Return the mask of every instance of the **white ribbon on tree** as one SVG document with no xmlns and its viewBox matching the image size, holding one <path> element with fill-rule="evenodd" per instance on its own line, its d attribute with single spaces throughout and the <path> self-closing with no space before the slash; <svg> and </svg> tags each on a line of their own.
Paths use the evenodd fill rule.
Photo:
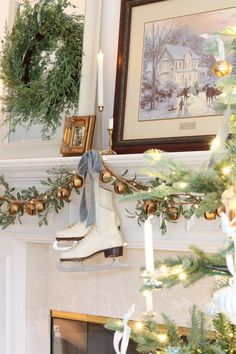
<svg viewBox="0 0 236 354">
<path fill-rule="evenodd" d="M 227 233 L 228 237 L 233 238 L 234 244 L 234 256 L 230 253 L 226 254 L 226 259 L 227 267 L 232 276 L 229 281 L 229 286 L 223 288 L 215 292 L 213 298 L 214 302 L 217 306 L 220 312 L 222 312 L 227 315 L 233 324 L 236 325 L 236 244 L 235 229 L 231 226 L 232 220 L 231 222 L 226 214 L 222 213 L 222 228 L 223 232 Z"/>
<path fill-rule="evenodd" d="M 114 335 L 113 342 L 113 344 L 116 354 L 126 354 L 129 342 L 130 335 L 131 331 L 131 329 L 128 324 L 128 322 L 133 314 L 135 309 L 135 304 L 133 304 L 126 314 L 123 317 L 123 333 L 119 331 L 116 331 Z"/>
</svg>

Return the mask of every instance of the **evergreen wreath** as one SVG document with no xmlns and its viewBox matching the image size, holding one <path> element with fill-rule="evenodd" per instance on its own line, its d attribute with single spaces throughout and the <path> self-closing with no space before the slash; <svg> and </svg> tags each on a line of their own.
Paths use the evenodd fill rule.
<svg viewBox="0 0 236 354">
<path fill-rule="evenodd" d="M 16 19 L 11 32 L 6 31 L 0 61 L 1 77 L 7 89 L 7 93 L 3 98 L 4 110 L 7 114 L 6 122 L 10 123 L 13 132 L 17 125 L 25 124 L 28 128 L 37 123 L 41 125 L 41 134 L 43 139 L 49 139 L 55 132 L 62 122 L 61 112 L 67 113 L 71 109 L 75 109 L 78 104 L 83 50 L 83 33 L 84 25 L 83 16 L 72 14 L 68 15 L 64 10 L 69 6 L 73 6 L 66 0 L 42 0 L 32 6 L 28 0 L 24 0 L 24 5 L 22 11 L 17 10 Z"/>
</svg>

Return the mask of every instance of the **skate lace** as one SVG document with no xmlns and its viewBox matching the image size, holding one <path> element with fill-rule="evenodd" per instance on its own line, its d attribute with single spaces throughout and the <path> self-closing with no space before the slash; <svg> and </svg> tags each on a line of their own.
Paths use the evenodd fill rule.
<svg viewBox="0 0 236 354">
<path fill-rule="evenodd" d="M 80 223 L 76 223 L 72 225 L 67 228 L 66 230 L 75 230 L 79 227 L 81 227 L 79 226 L 83 224 Z M 89 226 L 87 229 L 89 230 L 93 228 L 95 226 L 93 225 Z"/>
</svg>

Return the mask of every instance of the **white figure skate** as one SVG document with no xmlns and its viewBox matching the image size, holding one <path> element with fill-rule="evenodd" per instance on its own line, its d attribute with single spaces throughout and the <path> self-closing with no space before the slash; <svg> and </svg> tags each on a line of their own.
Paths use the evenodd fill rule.
<svg viewBox="0 0 236 354">
<path fill-rule="evenodd" d="M 56 241 L 54 241 L 53 246 L 54 250 L 60 251 L 60 252 L 69 250 L 79 243 L 78 242 L 89 234 L 93 229 L 95 225 L 89 226 L 91 227 L 86 227 L 86 221 L 82 222 L 79 222 L 63 230 L 58 231 L 56 235 Z M 103 210 L 104 208 L 111 211 L 115 209 L 114 201 L 112 192 L 103 188 L 99 188 L 101 217 L 103 220 Z M 119 218 L 116 213 L 116 224 L 118 228 L 120 226 L 120 222 Z"/>
<path fill-rule="evenodd" d="M 61 264 L 60 262 L 59 270 L 66 271 L 86 271 L 101 270 L 127 267 L 128 265 L 120 263 L 117 258 L 123 255 L 124 240 L 121 233 L 116 225 L 115 214 L 113 211 L 102 208 L 101 211 L 101 227 L 99 231 L 96 227 L 82 240 L 75 246 L 66 252 L 62 253 L 60 257 Z M 84 261 L 99 253 L 104 253 L 105 258 L 113 258 L 113 263 L 100 266 L 87 266 L 83 264 Z M 68 268 L 61 265 L 65 262 L 79 262 L 76 266 Z"/>
<path fill-rule="evenodd" d="M 79 222 L 63 230 L 58 231 L 56 235 L 56 241 L 54 241 L 53 245 L 53 249 L 59 251 L 66 251 L 72 248 L 82 239 L 90 233 L 94 227 L 94 225 L 87 227 L 86 226 L 86 222 L 80 223 L 82 222 Z"/>
</svg>

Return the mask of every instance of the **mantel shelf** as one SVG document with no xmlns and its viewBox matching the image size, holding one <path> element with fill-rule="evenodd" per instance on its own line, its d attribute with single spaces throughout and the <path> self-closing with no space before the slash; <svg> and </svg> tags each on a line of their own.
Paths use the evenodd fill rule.
<svg viewBox="0 0 236 354">
<path fill-rule="evenodd" d="M 72 166 L 76 167 L 80 159 L 80 156 L 75 156 L 73 157 L 54 157 L 36 158 L 18 159 L 0 160 L 0 169 L 3 171 L 19 170 L 27 169 L 36 169 L 38 170 L 47 168 L 56 167 L 62 165 L 68 166 Z M 104 157 L 108 163 L 113 167 L 140 167 L 148 165 L 143 155 L 144 154 L 126 154 L 124 155 L 104 155 Z M 170 157 L 177 161 L 193 166 L 198 166 L 209 158 L 209 151 L 199 151 L 195 152 L 183 152 L 165 153 Z"/>
<path fill-rule="evenodd" d="M 156 218 L 153 223 L 156 237 L 154 242 L 156 248 L 168 250 L 177 250 L 186 251 L 191 243 L 210 252 L 212 252 L 221 247 L 224 237 L 219 227 L 220 220 L 211 221 L 207 221 L 203 218 L 199 219 L 193 218 L 189 221 L 182 218 L 176 223 L 172 223 L 168 224 L 168 232 L 166 236 L 161 235 L 159 228 L 159 220 Z M 24 159 L 0 160 L 0 166 L 1 174 L 5 176 L 6 181 L 17 189 L 22 189 L 33 185 L 42 190 L 42 186 L 39 181 L 47 176 L 47 170 L 58 167 L 63 165 L 76 170 L 80 159 L 79 155 L 78 157 L 59 157 Z M 52 242 L 55 234 L 58 230 L 66 227 L 78 221 L 79 199 L 75 196 L 70 204 L 65 207 L 59 214 L 52 213 L 49 217 L 49 226 L 38 228 L 38 219 L 35 217 L 24 216 L 23 220 L 23 225 L 16 224 L 11 226 L 4 231 L 0 231 L 2 235 L 8 235 L 32 242 Z M 137 225 L 136 219 L 127 218 L 127 214 L 126 210 L 135 211 L 135 202 L 123 203 L 119 203 L 119 196 L 114 194 L 121 219 L 122 231 L 128 243 L 128 246 L 132 248 L 143 248 L 143 229 Z M 142 153 L 129 155 L 105 155 L 106 161 L 109 165 L 116 173 L 121 174 L 128 168 L 128 177 L 136 175 L 138 180 L 144 178 L 140 172 L 141 167 L 149 166 Z M 193 169 L 197 169 L 207 161 L 210 155 L 209 151 L 202 151 L 200 152 L 185 152 L 167 153 L 167 155 L 175 160 L 180 162 Z M 112 186 L 108 184 L 104 187 L 112 189 Z"/>
</svg>

